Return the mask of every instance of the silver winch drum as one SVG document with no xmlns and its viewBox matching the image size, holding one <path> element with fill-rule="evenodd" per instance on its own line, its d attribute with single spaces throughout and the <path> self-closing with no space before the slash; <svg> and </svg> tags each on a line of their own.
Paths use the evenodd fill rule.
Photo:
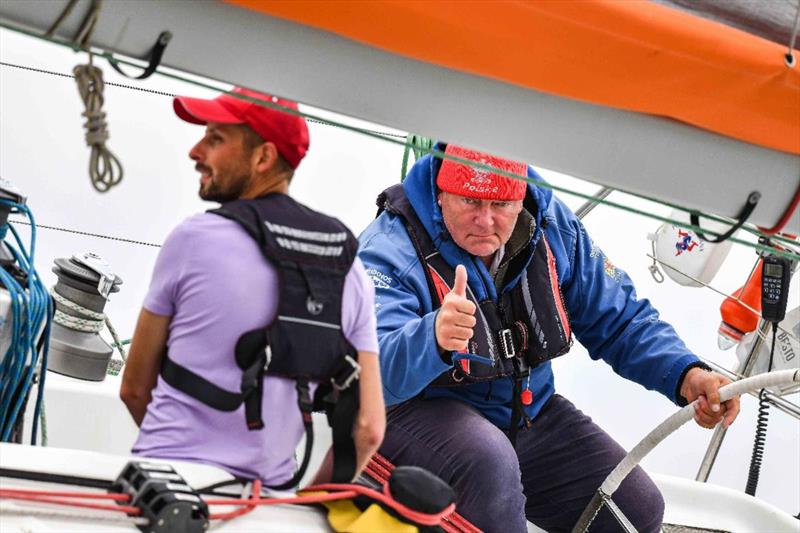
<svg viewBox="0 0 800 533">
<path fill-rule="evenodd" d="M 103 381 L 114 349 L 102 339 L 97 332 L 85 331 L 63 325 L 56 318 L 52 325 L 49 355 L 48 370 L 76 378 L 93 381 Z M 52 270 L 59 278 L 53 290 L 60 296 L 94 313 L 103 313 L 109 294 L 118 292 L 123 279 L 113 273 L 107 263 L 95 254 L 87 253 L 67 258 L 58 258 L 54 260 L 55 265 Z M 56 310 L 77 319 L 84 319 L 87 315 L 55 300 Z"/>
</svg>

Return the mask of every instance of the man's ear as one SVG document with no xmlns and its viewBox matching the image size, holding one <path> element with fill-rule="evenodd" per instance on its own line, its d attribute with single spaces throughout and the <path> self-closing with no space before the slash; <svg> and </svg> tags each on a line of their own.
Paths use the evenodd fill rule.
<svg viewBox="0 0 800 533">
<path fill-rule="evenodd" d="M 264 143 L 255 148 L 253 154 L 254 162 L 256 170 L 260 173 L 268 173 L 277 163 L 279 154 L 274 143 L 270 142 L 264 142 Z"/>
</svg>

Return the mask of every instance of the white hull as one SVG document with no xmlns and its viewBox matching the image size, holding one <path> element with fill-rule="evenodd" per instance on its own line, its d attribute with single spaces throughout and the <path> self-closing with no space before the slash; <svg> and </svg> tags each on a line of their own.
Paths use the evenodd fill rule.
<svg viewBox="0 0 800 533">
<path fill-rule="evenodd" d="M 748 533 L 778 532 L 795 533 L 800 531 L 800 521 L 764 502 L 727 488 L 691 481 L 670 476 L 656 474 L 652 476 L 666 499 L 665 523 L 727 532 Z M 0 468 L 30 470 L 55 474 L 113 480 L 132 457 L 66 449 L 33 447 L 22 445 L 0 444 Z M 134 525 L 102 521 L 103 515 L 116 517 L 121 514 L 103 511 L 73 510 L 82 513 L 86 518 L 70 519 L 12 513 L 11 509 L 65 510 L 65 508 L 4 500 L 0 505 L 1 516 L 0 529 L 3 533 L 52 532 L 110 533 L 139 531 Z M 330 531 L 323 512 L 307 506 L 287 505 L 262 506 L 249 514 L 227 521 L 213 523 L 213 530 L 221 532 L 259 531 L 264 533 L 325 532 Z M 230 479 L 229 475 L 218 468 L 170 460 L 171 465 L 195 488 Z M 50 483 L 35 482 L 0 477 L 0 488 L 23 488 L 43 490 L 92 490 Z M 226 512 L 233 509 L 228 507 L 215 507 L 213 512 Z"/>
</svg>

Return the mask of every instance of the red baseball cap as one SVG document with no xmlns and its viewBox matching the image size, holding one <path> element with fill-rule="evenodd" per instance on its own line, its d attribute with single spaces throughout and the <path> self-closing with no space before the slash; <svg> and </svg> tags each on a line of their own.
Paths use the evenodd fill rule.
<svg viewBox="0 0 800 533">
<path fill-rule="evenodd" d="M 498 200 L 520 200 L 524 199 L 527 186 L 526 180 L 511 178 L 482 168 L 478 168 L 448 159 L 443 159 L 436 181 L 437 186 L 443 191 L 458 195 L 479 199 Z M 505 172 L 527 178 L 527 164 L 504 159 L 484 153 L 450 144 L 445 148 L 445 154 L 486 165 Z"/>
<path fill-rule="evenodd" d="M 227 124 L 246 124 L 251 128 L 264 140 L 274 143 L 278 151 L 292 168 L 296 168 L 309 149 L 309 134 L 306 122 L 303 117 L 280 111 L 280 110 L 237 98 L 228 94 L 222 94 L 211 100 L 179 96 L 173 100 L 173 106 L 176 113 L 181 119 L 191 123 L 203 125 L 212 122 Z M 271 95 L 237 87 L 231 92 L 259 100 L 269 102 L 281 107 L 298 110 L 298 106 L 296 102 L 276 97 Z"/>
</svg>

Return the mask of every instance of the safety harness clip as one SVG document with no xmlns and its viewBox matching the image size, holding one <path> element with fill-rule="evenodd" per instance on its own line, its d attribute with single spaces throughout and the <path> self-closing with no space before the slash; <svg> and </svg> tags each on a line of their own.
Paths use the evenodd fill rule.
<svg viewBox="0 0 800 533">
<path fill-rule="evenodd" d="M 505 358 L 508 359 L 515 357 L 516 353 L 515 351 L 513 337 L 511 329 L 503 329 L 498 332 L 499 339 L 500 341 L 501 349 Z"/>
<path fill-rule="evenodd" d="M 349 355 L 344 355 L 344 361 L 350 366 L 341 365 L 339 370 L 334 377 L 331 378 L 331 382 L 334 389 L 338 391 L 341 391 L 349 388 L 353 381 L 357 380 L 359 378 L 361 370 L 361 366 L 354 358 Z"/>
</svg>

